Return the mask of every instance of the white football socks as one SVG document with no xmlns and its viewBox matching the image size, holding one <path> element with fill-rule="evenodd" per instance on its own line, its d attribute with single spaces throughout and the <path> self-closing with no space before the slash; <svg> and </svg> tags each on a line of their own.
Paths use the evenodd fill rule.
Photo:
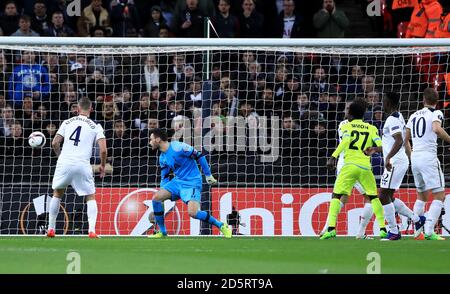
<svg viewBox="0 0 450 294">
<path fill-rule="evenodd" d="M 59 210 L 61 199 L 56 197 L 52 197 L 49 207 L 49 222 L 48 229 L 55 229 L 56 225 L 56 221 Z"/>
<path fill-rule="evenodd" d="M 419 221 L 419 216 L 412 211 L 403 201 L 397 198 L 395 198 L 393 202 L 395 209 L 395 211 L 399 213 L 401 215 L 410 218 L 414 223 Z"/>
<path fill-rule="evenodd" d="M 389 228 L 389 232 L 394 233 L 392 234 L 397 234 L 399 233 L 395 216 L 395 208 L 393 203 L 388 203 L 390 204 L 383 205 L 384 212 L 385 218 L 388 224 Z"/>
<path fill-rule="evenodd" d="M 87 211 L 89 228 L 89 232 L 94 232 L 95 234 L 95 229 L 97 218 L 98 211 L 97 204 L 96 200 L 89 200 L 91 201 L 87 201 Z"/>
<path fill-rule="evenodd" d="M 421 200 L 417 199 L 414 205 L 413 210 L 415 214 L 419 216 L 423 216 L 424 214 L 425 202 Z"/>
<path fill-rule="evenodd" d="M 373 212 L 372 207 L 370 203 L 365 203 L 363 210 L 361 214 L 361 221 L 359 225 L 358 234 L 358 236 L 362 236 L 365 235 L 366 229 L 367 226 L 371 219 L 373 215 Z"/>
<path fill-rule="evenodd" d="M 424 229 L 426 235 L 432 235 L 434 231 L 434 227 L 441 213 L 443 205 L 443 202 L 439 200 L 433 200 L 430 206 L 425 224 Z"/>
</svg>

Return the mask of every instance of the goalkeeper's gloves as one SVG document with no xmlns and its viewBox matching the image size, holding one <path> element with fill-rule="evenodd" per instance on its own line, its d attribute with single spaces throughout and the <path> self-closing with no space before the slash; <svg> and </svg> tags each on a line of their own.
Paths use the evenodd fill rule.
<svg viewBox="0 0 450 294">
<path fill-rule="evenodd" d="M 209 175 L 211 176 L 206 176 L 206 180 L 209 185 L 212 185 L 217 184 L 217 180 L 213 177 L 215 176 Z"/>
</svg>

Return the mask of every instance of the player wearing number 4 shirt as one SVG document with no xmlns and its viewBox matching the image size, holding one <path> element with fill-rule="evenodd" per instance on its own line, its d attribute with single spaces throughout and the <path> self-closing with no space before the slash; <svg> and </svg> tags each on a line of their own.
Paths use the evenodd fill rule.
<svg viewBox="0 0 450 294">
<path fill-rule="evenodd" d="M 55 237 L 56 220 L 59 209 L 61 199 L 67 186 L 71 185 L 77 194 L 86 198 L 89 229 L 89 238 L 98 238 L 95 232 L 95 227 L 97 216 L 97 204 L 95 198 L 95 187 L 90 159 L 96 142 L 99 146 L 101 159 L 100 168 L 100 177 L 103 178 L 105 174 L 105 167 L 107 155 L 106 141 L 103 129 L 100 125 L 92 121 L 89 117 L 92 107 L 91 101 L 87 98 L 81 98 L 78 103 L 78 110 L 79 116 L 73 117 L 64 121 L 61 125 L 52 143 L 55 154 L 59 155 L 54 175 L 52 186 L 54 192 L 49 208 L 49 223 L 47 237 Z M 60 151 L 60 144 L 64 140 L 62 151 Z"/>
<path fill-rule="evenodd" d="M 370 155 L 374 152 L 383 152 L 384 162 L 385 168 L 380 183 L 380 200 L 383 205 L 385 217 L 389 227 L 389 234 L 381 240 L 399 240 L 401 237 L 396 221 L 395 212 L 412 219 L 415 224 L 416 231 L 419 231 L 423 226 L 426 219 L 422 216 L 420 217 L 412 212 L 402 200 L 393 197 L 395 191 L 399 189 L 405 175 L 409 166 L 409 160 L 404 148 L 405 126 L 405 122 L 403 117 L 399 110 L 400 96 L 395 93 L 386 93 L 383 100 L 384 113 L 388 115 L 383 127 L 382 142 L 382 147 L 371 147 L 366 150 L 366 154 Z"/>
<path fill-rule="evenodd" d="M 450 137 L 442 127 L 443 119 L 443 113 L 435 108 L 438 102 L 438 95 L 437 91 L 431 88 L 426 88 L 423 94 L 423 99 L 424 107 L 411 115 L 406 126 L 406 137 L 405 137 L 407 152 L 411 150 L 410 139 L 412 143 L 411 162 L 415 185 L 418 193 L 418 197 L 414 205 L 414 212 L 420 216 L 424 216 L 424 207 L 430 192 L 431 192 L 433 199 L 428 212 L 424 228 L 425 239 L 430 240 L 445 240 L 434 232 L 434 227 L 442 211 L 445 198 L 445 188 L 444 177 L 441 168 L 440 162 L 437 157 L 437 136 L 450 144 Z"/>
<path fill-rule="evenodd" d="M 366 193 L 367 197 L 371 200 L 372 207 L 378 223 L 381 230 L 385 230 L 383 208 L 377 194 L 377 188 L 374 176 L 371 167 L 370 157 L 364 153 L 368 146 L 376 145 L 381 147 L 381 141 L 376 127 L 362 121 L 366 110 L 366 101 L 358 99 L 350 104 L 348 112 L 349 122 L 342 127 L 342 139 L 336 150 L 333 153 L 327 164 L 331 169 L 336 166 L 337 157 L 344 151 L 344 165 L 338 175 L 334 186 L 332 198 L 330 204 L 328 218 L 329 222 L 328 231 L 319 238 L 322 239 L 328 239 L 336 236 L 336 230 L 335 230 L 337 218 L 340 208 L 340 198 L 344 195 L 350 195 L 356 182 L 359 182 Z"/>
</svg>

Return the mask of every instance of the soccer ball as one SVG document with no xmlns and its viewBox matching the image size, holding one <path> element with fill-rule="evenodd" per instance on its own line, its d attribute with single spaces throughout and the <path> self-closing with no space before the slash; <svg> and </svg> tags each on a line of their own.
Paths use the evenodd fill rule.
<svg viewBox="0 0 450 294">
<path fill-rule="evenodd" d="M 28 140 L 29 145 L 33 148 L 40 148 L 44 146 L 46 142 L 46 138 L 44 134 L 42 132 L 36 131 L 32 133 L 29 135 Z"/>
</svg>

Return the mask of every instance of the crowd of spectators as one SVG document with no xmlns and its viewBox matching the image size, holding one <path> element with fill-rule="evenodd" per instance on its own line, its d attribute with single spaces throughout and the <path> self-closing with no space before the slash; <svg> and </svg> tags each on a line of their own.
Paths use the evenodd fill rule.
<svg viewBox="0 0 450 294">
<path fill-rule="evenodd" d="M 375 82 L 375 77 L 359 64 L 367 61 L 361 57 L 356 58 L 340 55 L 314 55 L 305 53 L 256 51 L 240 51 L 212 52 L 213 64 L 209 80 L 205 75 L 202 60 L 202 53 L 180 52 L 172 54 L 118 55 L 62 54 L 27 51 L 4 51 L 0 53 L 0 107 L 1 111 L 0 126 L 1 153 L 5 156 L 30 156 L 32 151 L 23 140 L 33 131 L 42 131 L 47 137 L 47 147 L 33 152 L 43 152 L 43 157 L 54 156 L 49 145 L 62 121 L 77 114 L 76 101 L 82 97 L 89 97 L 94 103 L 94 111 L 91 118 L 101 124 L 105 130 L 109 149 L 110 161 L 115 166 L 123 160 L 153 154 L 148 147 L 148 130 L 157 127 L 171 128 L 174 132 L 191 128 L 195 135 L 201 135 L 201 116 L 205 117 L 205 100 L 211 101 L 207 115 L 212 117 L 212 127 L 216 134 L 225 136 L 232 132 L 227 125 L 227 119 L 240 116 L 245 119 L 247 131 L 260 129 L 262 118 L 279 118 L 281 157 L 290 162 L 314 158 L 326 158 L 337 144 L 337 123 L 343 120 L 346 102 L 362 96 L 370 103 L 366 119 L 374 123 L 381 122 L 381 92 Z M 234 148 L 233 154 L 248 155 L 249 148 L 241 151 Z M 229 155 L 229 148 L 224 147 L 223 152 Z"/>
<path fill-rule="evenodd" d="M 202 53 L 185 52 L 132 55 L 60 53 L 0 50 L 0 154 L 5 157 L 25 157 L 42 152 L 43 157 L 54 157 L 49 145 L 62 121 L 77 114 L 76 101 L 82 97 L 88 97 L 95 103 L 92 118 L 105 128 L 111 165 L 120 167 L 122 160 L 155 154 L 148 148 L 148 130 L 157 127 L 171 128 L 176 131 L 192 128 L 194 135 L 202 134 L 202 120 L 198 117 L 213 116 L 211 126 L 217 135 L 237 134 L 226 126 L 231 116 L 245 118 L 247 136 L 251 129 L 262 129 L 262 118 L 278 118 L 281 127 L 280 134 L 281 159 L 291 164 L 318 165 L 301 161 L 324 159 L 332 152 L 337 143 L 337 125 L 344 117 L 346 105 L 355 98 L 361 97 L 367 100 L 369 106 L 365 119 L 381 129 L 383 115 L 381 105 L 382 91 L 374 69 L 376 63 L 367 56 L 354 56 L 343 54 L 307 54 L 299 52 L 231 51 L 212 52 L 211 76 L 206 75 Z M 343 37 L 350 22 L 333 0 L 317 1 L 315 9 L 309 12 L 301 0 L 266 1 L 246 0 L 144 0 L 82 1 L 81 17 L 68 17 L 66 1 L 37 0 L 33 1 L 4 1 L 3 13 L 0 17 L 0 28 L 3 35 L 21 36 L 170 37 L 203 37 L 203 19 L 210 16 L 218 38 L 233 37 L 251 38 L 264 37 L 293 38 L 317 36 L 322 37 Z M 25 139 L 33 131 L 42 131 L 47 137 L 47 146 L 41 150 L 30 150 Z M 250 147 L 242 151 L 234 149 L 231 153 L 246 156 Z M 225 148 L 217 153 L 230 154 L 229 149 Z M 382 56 L 376 62 L 383 63 Z"/>
<path fill-rule="evenodd" d="M 286 38 L 313 37 L 343 37 L 350 23 L 344 12 L 337 7 L 334 0 L 313 1 L 301 0 L 114 0 L 80 0 L 80 16 L 75 16 L 67 10 L 71 1 L 59 0 L 2 0 L 0 19 L 0 35 L 9 36 L 32 36 L 71 37 L 76 36 L 109 37 L 205 37 L 204 20 L 209 17 L 214 27 L 211 37 L 228 38 L 258 38 L 263 37 Z M 68 9 L 75 10 L 73 6 Z"/>
</svg>

